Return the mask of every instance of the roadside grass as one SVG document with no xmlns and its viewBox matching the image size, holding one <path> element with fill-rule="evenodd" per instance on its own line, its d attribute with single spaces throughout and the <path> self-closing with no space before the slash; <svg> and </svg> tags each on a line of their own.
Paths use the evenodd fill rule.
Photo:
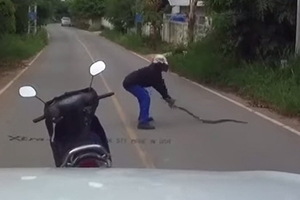
<svg viewBox="0 0 300 200">
<path fill-rule="evenodd" d="M 269 108 L 287 116 L 300 116 L 300 71 L 299 67 L 300 63 L 300 58 L 295 58 L 289 59 L 287 68 L 281 69 L 278 65 L 275 69 L 262 63 L 248 64 L 238 62 L 233 59 L 224 57 L 216 52 L 218 52 L 213 42 L 207 39 L 193 45 L 188 51 L 186 55 L 180 54 L 174 54 L 168 57 L 170 63 L 171 69 L 181 75 L 200 83 L 207 84 L 223 89 L 228 89 L 241 95 L 241 96 L 251 100 L 254 106 Z"/>
<path fill-rule="evenodd" d="M 47 45 L 48 41 L 47 31 L 43 28 L 41 28 L 35 36 L 29 35 L 23 35 L 9 34 L 0 36 L 0 46 L 2 47 L 0 50 L 0 68 L 3 68 L 12 67 L 16 64 L 35 55 L 38 52 L 45 46 Z"/>
<path fill-rule="evenodd" d="M 169 44 L 165 42 L 157 42 L 157 45 L 155 50 L 154 47 L 154 40 L 149 37 L 144 36 L 140 36 L 136 34 L 133 33 L 123 34 L 113 30 L 105 29 L 104 29 L 100 35 L 114 42 L 123 46 L 128 49 L 139 53 L 144 55 L 148 54 L 159 53 L 164 53 L 169 51 L 172 49 L 172 45 Z"/>
<path fill-rule="evenodd" d="M 112 30 L 104 30 L 101 35 L 112 41 L 117 43 L 130 50 L 143 54 L 147 54 L 173 52 L 168 58 L 171 70 L 185 77 L 200 83 L 228 91 L 236 93 L 245 98 L 251 101 L 253 106 L 268 108 L 286 116 L 293 116 L 300 117 L 300 58 L 292 58 L 288 60 L 288 66 L 282 69 L 279 66 L 273 67 L 268 66 L 262 62 L 258 63 L 250 64 L 243 63 L 230 57 L 225 57 L 218 52 L 218 44 L 209 37 L 188 47 L 186 55 L 181 52 L 187 50 L 182 46 L 173 46 L 165 43 L 161 43 L 155 52 L 151 47 L 151 39 L 146 37 L 141 37 L 135 34 L 121 34 Z"/>
</svg>

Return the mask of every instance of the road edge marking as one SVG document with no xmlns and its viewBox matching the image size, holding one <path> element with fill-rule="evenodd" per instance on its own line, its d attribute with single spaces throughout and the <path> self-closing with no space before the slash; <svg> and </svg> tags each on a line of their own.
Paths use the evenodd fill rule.
<svg viewBox="0 0 300 200">
<path fill-rule="evenodd" d="M 0 96 L 16 81 L 23 73 L 29 69 L 29 65 L 30 67 L 37 59 L 42 53 L 43 52 L 45 47 L 34 57 L 34 59 L 23 69 L 8 83 L 0 90 Z"/>
<path fill-rule="evenodd" d="M 131 139 L 138 139 L 137 134 L 129 124 L 126 119 L 123 109 L 118 100 L 115 96 L 113 96 L 111 97 L 116 110 L 126 130 L 127 136 Z M 139 144 L 135 143 L 134 145 L 139 156 L 143 163 L 145 167 L 150 168 L 156 168 L 154 164 L 147 154 L 141 147 Z M 93 57 L 88 49 L 84 43 L 76 36 L 76 38 L 81 45 L 82 45 L 93 62 L 95 62 L 94 58 Z M 102 74 L 100 74 L 100 76 L 104 85 L 109 92 L 112 91 Z"/>
<path fill-rule="evenodd" d="M 192 84 L 197 86 L 213 94 L 238 106 L 245 109 L 246 110 L 253 113 L 258 116 L 266 120 L 283 128 L 299 136 L 300 136 L 300 131 L 297 130 L 274 119 L 263 114 L 259 112 L 247 107 L 241 103 L 238 102 L 215 91 L 204 86 L 200 84 L 190 80 L 177 74 L 173 72 L 171 72 L 171 74 L 178 77 L 183 79 L 188 82 L 192 83 Z M 144 57 L 140 55 L 139 54 L 127 49 L 127 50 L 136 56 L 150 63 L 151 61 Z"/>
</svg>

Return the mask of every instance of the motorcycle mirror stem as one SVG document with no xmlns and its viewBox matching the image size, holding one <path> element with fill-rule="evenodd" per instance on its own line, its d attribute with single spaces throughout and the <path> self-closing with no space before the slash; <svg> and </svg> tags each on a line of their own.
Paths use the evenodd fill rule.
<svg viewBox="0 0 300 200">
<path fill-rule="evenodd" d="M 91 81 L 89 87 L 90 89 L 92 87 L 93 79 L 94 81 L 94 76 L 92 76 Z"/>
<path fill-rule="evenodd" d="M 34 97 L 40 101 L 45 104 L 45 100 L 44 102 L 41 98 L 38 97 L 35 89 L 31 86 L 23 86 L 21 87 L 20 87 L 19 91 L 19 95 L 24 98 L 30 98 Z"/>
<path fill-rule="evenodd" d="M 94 77 L 104 71 L 106 67 L 106 64 L 102 61 L 97 61 L 93 63 L 90 67 L 90 73 L 92 77 L 91 80 L 90 85 L 89 87 L 91 88 L 94 78 Z"/>
</svg>

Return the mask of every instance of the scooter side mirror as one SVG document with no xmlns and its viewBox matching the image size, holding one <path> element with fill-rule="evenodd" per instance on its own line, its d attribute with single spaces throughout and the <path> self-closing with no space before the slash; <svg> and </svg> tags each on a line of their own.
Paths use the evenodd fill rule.
<svg viewBox="0 0 300 200">
<path fill-rule="evenodd" d="M 36 97 L 36 93 L 37 94 L 35 89 L 31 86 L 22 86 L 21 88 L 20 86 L 19 92 L 20 96 L 26 98 Z"/>
<path fill-rule="evenodd" d="M 96 61 L 98 62 L 94 62 L 90 67 L 90 74 L 93 76 L 95 76 L 99 74 L 105 70 L 106 66 L 104 62 L 102 61 Z"/>
</svg>

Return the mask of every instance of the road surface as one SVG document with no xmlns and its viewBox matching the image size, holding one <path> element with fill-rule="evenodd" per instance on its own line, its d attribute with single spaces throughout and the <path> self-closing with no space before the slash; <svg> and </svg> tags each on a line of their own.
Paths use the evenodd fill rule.
<svg viewBox="0 0 300 200">
<path fill-rule="evenodd" d="M 101 101 L 97 113 L 109 137 L 113 157 L 114 167 L 180 169 L 192 169 L 225 171 L 240 170 L 273 170 L 300 173 L 300 137 L 256 115 L 190 83 L 189 82 L 171 74 L 166 74 L 165 79 L 171 95 L 177 100 L 177 104 L 185 107 L 204 118 L 210 119 L 231 118 L 247 121 L 248 124 L 227 123 L 215 125 L 202 124 L 184 113 L 177 110 L 171 110 L 162 100 L 156 91 L 152 90 L 151 114 L 155 119 L 156 130 L 150 131 L 137 130 L 136 125 L 138 108 L 136 100 L 122 88 L 122 81 L 126 74 L 149 63 L 130 52 L 113 43 L 94 34 L 72 28 L 64 27 L 57 25 L 49 25 L 47 29 L 51 35 L 50 43 L 38 58 L 22 76 L 15 81 L 13 85 L 0 96 L 0 125 L 1 129 L 0 142 L 0 167 L 49 167 L 54 166 L 44 123 L 33 124 L 32 119 L 42 114 L 43 104 L 35 99 L 23 99 L 18 96 L 18 88 L 23 85 L 31 85 L 35 87 L 40 98 L 47 100 L 64 92 L 87 87 L 90 81 L 89 66 L 94 60 L 104 60 L 108 66 L 101 76 L 96 77 L 93 85 L 99 94 L 112 90 L 116 93 L 115 97 Z"/>
</svg>

